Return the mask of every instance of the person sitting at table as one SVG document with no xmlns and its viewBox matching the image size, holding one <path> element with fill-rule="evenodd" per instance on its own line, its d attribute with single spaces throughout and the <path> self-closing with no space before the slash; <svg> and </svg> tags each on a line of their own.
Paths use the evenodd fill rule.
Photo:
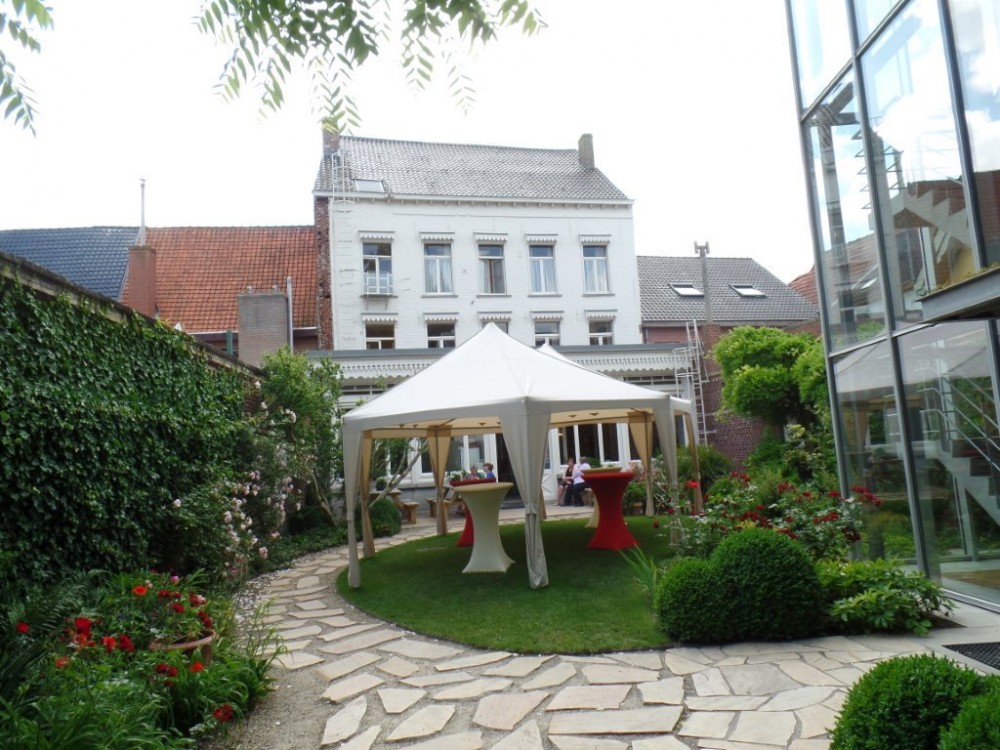
<svg viewBox="0 0 1000 750">
<path fill-rule="evenodd" d="M 571 494 L 571 489 L 573 482 L 573 469 L 576 461 L 571 457 L 568 462 L 563 474 L 559 479 L 556 502 L 558 506 L 570 505 L 569 499 Z"/>
<path fill-rule="evenodd" d="M 572 505 L 577 506 L 584 506 L 583 494 L 588 485 L 583 475 L 583 471 L 592 468 L 584 456 L 579 463 L 574 466 L 572 478 L 572 485 L 571 489 Z"/>
<path fill-rule="evenodd" d="M 476 464 L 472 464 L 466 479 L 481 479 L 482 475 L 478 468 Z"/>
<path fill-rule="evenodd" d="M 492 463 L 485 463 L 484 466 L 485 471 L 484 478 L 495 481 L 497 480 L 497 478 L 494 471 L 494 467 Z"/>
</svg>

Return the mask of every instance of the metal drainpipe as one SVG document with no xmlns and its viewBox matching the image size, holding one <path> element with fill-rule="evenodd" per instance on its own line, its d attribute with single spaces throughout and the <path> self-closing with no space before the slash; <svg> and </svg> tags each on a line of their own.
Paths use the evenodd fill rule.
<svg viewBox="0 0 1000 750">
<path fill-rule="evenodd" d="M 288 325 L 287 332 L 288 344 L 290 352 L 294 352 L 293 329 L 293 318 L 292 279 L 289 275 L 286 279 L 286 297 L 287 305 Z"/>
</svg>

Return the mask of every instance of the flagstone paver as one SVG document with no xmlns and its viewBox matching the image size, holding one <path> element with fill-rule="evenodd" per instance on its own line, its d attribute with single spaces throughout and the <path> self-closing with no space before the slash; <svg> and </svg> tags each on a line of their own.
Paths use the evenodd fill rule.
<svg viewBox="0 0 1000 750">
<path fill-rule="evenodd" d="M 590 655 L 523 655 L 501 651 L 485 651 L 415 634 L 379 621 L 341 601 L 332 581 L 348 560 L 342 549 L 314 556 L 297 568 L 274 577 L 258 595 L 259 602 L 271 601 L 266 620 L 276 626 L 287 650 L 274 664 L 285 671 L 289 682 L 316 682 L 316 705 L 334 709 L 309 720 L 316 726 L 314 743 L 296 743 L 295 750 L 580 750 L 829 750 L 829 735 L 850 686 L 876 664 L 897 654 L 928 652 L 930 640 L 891 636 L 836 636 L 789 643 L 749 643 Z M 434 532 L 423 516 L 417 526 L 392 541 L 397 542 Z M 274 727 L 302 720 L 302 716 L 283 715 Z M 278 736 L 268 747 L 291 750 Z M 270 698 L 280 704 L 285 685 Z M 997 628 L 997 618 L 977 627 Z"/>
<path fill-rule="evenodd" d="M 421 738 L 441 731 L 455 713 L 455 705 L 437 704 L 422 708 L 399 724 L 388 736 L 387 740 L 394 741 Z"/>
<path fill-rule="evenodd" d="M 566 687 L 559 691 L 545 708 L 546 711 L 589 709 L 598 710 L 619 708 L 631 689 L 630 685 L 599 685 L 597 686 L 572 686 Z"/>
<path fill-rule="evenodd" d="M 348 656 L 329 662 L 317 670 L 325 680 L 332 681 L 379 661 L 380 656 L 376 654 L 368 652 L 357 652 Z"/>
<path fill-rule="evenodd" d="M 516 694 L 488 695 L 480 700 L 473 718 L 473 722 L 481 726 L 502 731 L 510 731 L 545 699 L 550 695 L 545 691 L 533 691 Z"/>
<path fill-rule="evenodd" d="M 336 713 L 327 720 L 320 746 L 332 745 L 347 739 L 356 733 L 367 710 L 367 699 L 362 695 L 347 704 L 341 711 Z"/>
</svg>

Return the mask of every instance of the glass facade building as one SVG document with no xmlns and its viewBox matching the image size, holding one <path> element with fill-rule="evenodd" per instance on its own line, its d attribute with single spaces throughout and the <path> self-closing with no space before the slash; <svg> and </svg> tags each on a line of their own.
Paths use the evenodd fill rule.
<svg viewBox="0 0 1000 750">
<path fill-rule="evenodd" d="M 878 494 L 884 504 L 869 515 L 863 550 L 866 555 L 894 557 L 921 568 L 957 597 L 1000 610 L 1000 438 L 997 317 L 1000 306 L 1000 55 L 1000 3 L 994 0 L 786 0 L 803 154 L 809 191 L 816 264 L 841 481 L 845 492 L 861 486 Z"/>
</svg>

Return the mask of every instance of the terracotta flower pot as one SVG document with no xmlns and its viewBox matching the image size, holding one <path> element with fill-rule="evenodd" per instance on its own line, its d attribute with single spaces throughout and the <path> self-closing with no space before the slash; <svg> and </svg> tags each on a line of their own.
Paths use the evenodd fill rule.
<svg viewBox="0 0 1000 750">
<path fill-rule="evenodd" d="M 181 651 L 190 655 L 200 650 L 201 660 L 204 664 L 210 664 L 212 657 L 214 641 L 218 635 L 213 631 L 196 639 L 183 640 L 170 643 L 154 640 L 149 645 L 149 650 L 154 651 Z"/>
</svg>

